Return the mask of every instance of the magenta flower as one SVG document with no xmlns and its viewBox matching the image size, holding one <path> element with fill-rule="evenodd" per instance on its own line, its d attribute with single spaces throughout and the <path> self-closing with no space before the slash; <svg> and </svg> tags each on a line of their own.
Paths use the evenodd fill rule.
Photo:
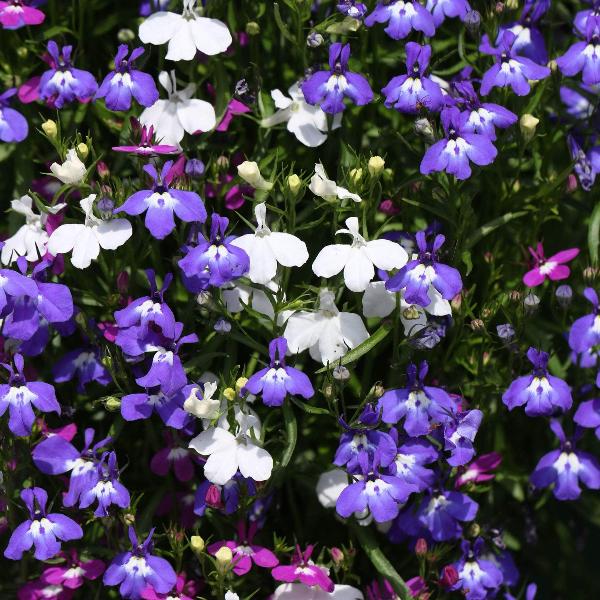
<svg viewBox="0 0 600 600">
<path fill-rule="evenodd" d="M 335 587 L 334 583 L 329 577 L 326 569 L 315 564 L 310 558 L 314 548 L 314 545 L 308 545 L 303 553 L 298 545 L 297 547 L 291 565 L 281 565 L 274 568 L 271 573 L 275 580 L 291 583 L 295 582 L 299 582 L 307 586 L 319 586 L 328 593 L 332 593 Z"/>
<path fill-rule="evenodd" d="M 251 522 L 248 530 L 244 521 L 238 522 L 238 533 L 237 540 L 218 541 L 208 546 L 208 552 L 213 555 L 216 555 L 219 549 L 225 546 L 231 549 L 233 554 L 233 571 L 236 575 L 241 576 L 249 572 L 253 563 L 258 566 L 266 568 L 276 567 L 279 561 L 273 552 L 266 548 L 253 544 L 253 539 L 257 531 L 258 527 L 256 522 Z"/>
<path fill-rule="evenodd" d="M 536 250 L 529 246 L 529 250 L 535 261 L 535 267 L 526 273 L 523 277 L 523 283 L 529 287 L 535 287 L 540 285 L 545 281 L 546 277 L 553 281 L 563 280 L 569 277 L 570 273 L 569 267 L 564 264 L 571 261 L 578 255 L 580 250 L 577 248 L 573 248 L 561 251 L 546 259 L 544 253 L 543 245 L 538 242 Z"/>
<path fill-rule="evenodd" d="M 168 431 L 163 433 L 166 445 L 153 456 L 150 466 L 153 473 L 165 477 L 172 468 L 177 479 L 182 482 L 186 482 L 193 478 L 194 474 L 194 464 L 190 452 L 187 448 L 179 445 L 175 436 Z"/>
<path fill-rule="evenodd" d="M 144 124 L 140 131 L 140 140 L 137 145 L 121 146 L 112 147 L 113 151 L 136 154 L 139 155 L 146 156 L 158 154 L 177 154 L 181 152 L 176 146 L 158 143 L 154 138 L 154 126 L 151 125 L 148 129 Z"/>
<path fill-rule="evenodd" d="M 4 29 L 12 30 L 18 29 L 25 26 L 41 24 L 45 19 L 45 14 L 36 8 L 29 6 L 30 2 L 27 0 L 11 0 L 7 1 L 0 1 L 0 23 Z"/>
<path fill-rule="evenodd" d="M 71 549 L 68 553 L 64 552 L 60 555 L 66 559 L 64 564 L 49 567 L 42 573 L 41 580 L 46 583 L 70 589 L 76 589 L 84 585 L 85 580 L 95 580 L 105 571 L 105 565 L 103 561 L 97 559 L 93 559 L 85 561 L 79 558 L 75 550 Z"/>
<path fill-rule="evenodd" d="M 176 599 L 181 600 L 194 600 L 197 596 L 200 590 L 197 582 L 191 579 L 187 580 L 185 572 L 178 574 L 174 590 L 167 593 L 160 593 L 155 591 L 153 587 L 149 585 L 147 588 L 142 591 L 141 596 L 142 600 L 172 600 Z"/>
<path fill-rule="evenodd" d="M 220 122 L 217 126 L 215 130 L 219 132 L 224 132 L 228 130 L 231 123 L 235 116 L 251 112 L 251 108 L 246 105 L 237 99 L 231 99 L 227 107 L 224 115 Z"/>
<path fill-rule="evenodd" d="M 71 600 L 75 594 L 74 590 L 66 588 L 60 585 L 51 584 L 46 582 L 41 579 L 37 579 L 29 582 L 19 589 L 17 593 L 18 600 Z"/>
<path fill-rule="evenodd" d="M 457 479 L 455 485 L 458 488 L 469 483 L 480 483 L 491 480 L 495 478 L 495 474 L 491 472 L 498 468 L 502 461 L 502 456 L 496 452 L 492 452 L 487 454 L 482 455 L 465 467 L 463 472 Z"/>
</svg>

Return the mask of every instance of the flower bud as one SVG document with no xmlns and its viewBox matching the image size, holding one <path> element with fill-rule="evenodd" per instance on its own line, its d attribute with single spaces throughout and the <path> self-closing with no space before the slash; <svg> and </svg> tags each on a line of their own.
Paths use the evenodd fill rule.
<svg viewBox="0 0 600 600">
<path fill-rule="evenodd" d="M 82 160 L 86 159 L 89 153 L 89 149 L 87 145 L 85 143 L 81 143 L 77 145 L 76 149 L 78 153 Z"/>
<path fill-rule="evenodd" d="M 429 143 L 433 143 L 434 139 L 434 131 L 432 126 L 430 122 L 426 117 L 416 119 L 413 125 L 414 130 L 416 134 L 422 137 L 425 141 Z"/>
<path fill-rule="evenodd" d="M 260 34 L 260 28 L 259 24 L 254 21 L 251 21 L 246 24 L 245 30 L 248 35 L 253 36 Z"/>
<path fill-rule="evenodd" d="M 528 113 L 521 115 L 519 123 L 521 133 L 525 141 L 528 142 L 535 136 L 536 128 L 539 123 L 539 119 Z"/>
<path fill-rule="evenodd" d="M 481 15 L 478 11 L 474 10 L 469 10 L 466 15 L 464 21 L 465 26 L 468 32 L 473 35 L 478 32 L 481 24 Z"/>
<path fill-rule="evenodd" d="M 96 164 L 96 169 L 98 176 L 102 179 L 107 179 L 110 175 L 110 171 L 108 167 L 104 161 L 98 161 L 97 166 Z"/>
<path fill-rule="evenodd" d="M 223 546 L 215 553 L 215 558 L 217 562 L 218 567 L 224 570 L 231 564 L 233 558 L 233 554 L 231 549 L 227 546 Z"/>
<path fill-rule="evenodd" d="M 506 323 L 508 324 L 501 324 L 496 327 L 497 334 L 503 341 L 507 342 L 512 340 L 515 335 L 515 331 L 513 325 Z"/>
<path fill-rule="evenodd" d="M 323 395 L 327 398 L 332 398 L 334 395 L 334 389 L 332 385 L 330 384 L 326 384 L 323 389 Z"/>
<path fill-rule="evenodd" d="M 131 513 L 126 513 L 123 517 L 124 524 L 127 526 L 133 526 L 135 523 L 135 515 Z"/>
<path fill-rule="evenodd" d="M 199 306 L 205 306 L 209 304 L 211 302 L 212 298 L 210 291 L 200 291 L 196 297 L 196 301 Z"/>
<path fill-rule="evenodd" d="M 572 287 L 566 284 L 564 285 L 560 285 L 556 290 L 555 295 L 557 299 L 559 305 L 563 308 L 568 308 L 571 303 L 573 294 Z"/>
<path fill-rule="evenodd" d="M 242 390 L 248 382 L 248 378 L 244 377 L 239 377 L 236 381 L 235 385 L 236 389 L 238 392 Z"/>
<path fill-rule="evenodd" d="M 17 50 L 17 55 L 20 59 L 24 59 L 28 57 L 29 51 L 26 46 L 20 46 Z"/>
<path fill-rule="evenodd" d="M 206 492 L 205 501 L 208 506 L 215 507 L 221 507 L 221 491 L 217 485 L 211 484 Z"/>
<path fill-rule="evenodd" d="M 205 171 L 205 164 L 201 160 L 194 158 L 187 160 L 184 171 L 186 175 L 192 178 L 198 178 L 202 176 Z"/>
<path fill-rule="evenodd" d="M 349 175 L 351 181 L 354 185 L 358 185 L 359 184 L 361 179 L 362 179 L 363 171 L 361 168 L 354 168 L 350 170 Z"/>
<path fill-rule="evenodd" d="M 216 160 L 216 164 L 219 170 L 225 170 L 229 168 L 230 162 L 230 161 L 228 157 L 223 155 L 220 155 Z"/>
<path fill-rule="evenodd" d="M 231 402 L 232 401 L 236 398 L 236 392 L 233 388 L 229 387 L 228 387 L 223 390 L 223 395 L 227 400 Z"/>
<path fill-rule="evenodd" d="M 502 14 L 504 10 L 505 6 L 506 5 L 502 2 L 496 2 L 495 8 L 495 12 L 498 14 Z"/>
<path fill-rule="evenodd" d="M 368 164 L 368 168 L 369 172 L 372 177 L 378 177 L 382 173 L 385 166 L 385 162 L 383 158 L 379 156 L 374 156 L 369 159 Z"/>
<path fill-rule="evenodd" d="M 355 32 L 359 29 L 361 25 L 361 21 L 352 17 L 348 16 L 343 19 L 342 22 L 333 23 L 326 28 L 326 32 L 329 33 L 343 35 L 350 33 Z"/>
<path fill-rule="evenodd" d="M 296 196 L 300 190 L 302 185 L 302 181 L 298 175 L 293 174 L 288 177 L 287 182 L 288 187 L 293 196 Z"/>
<path fill-rule="evenodd" d="M 230 332 L 232 327 L 231 323 L 228 321 L 224 319 L 218 319 L 214 325 L 214 329 L 217 333 L 222 334 L 226 334 Z"/>
<path fill-rule="evenodd" d="M 415 547 L 415 554 L 418 556 L 423 556 L 427 553 L 428 549 L 427 541 L 423 538 L 419 538 L 416 542 Z"/>
<path fill-rule="evenodd" d="M 336 566 L 338 566 L 343 562 L 344 558 L 344 553 L 340 549 L 336 547 L 332 547 L 330 550 L 330 553 L 333 561 Z"/>
<path fill-rule="evenodd" d="M 347 381 L 350 377 L 350 372 L 345 366 L 339 365 L 334 368 L 332 372 L 333 378 L 339 381 Z"/>
<path fill-rule="evenodd" d="M 377 383 L 373 388 L 373 394 L 375 398 L 381 398 L 385 392 L 385 389 L 381 383 Z"/>
<path fill-rule="evenodd" d="M 399 207 L 397 207 L 392 199 L 384 199 L 380 204 L 378 208 L 379 211 L 388 216 L 395 216 L 401 212 Z"/>
<path fill-rule="evenodd" d="M 42 129 L 47 136 L 52 139 L 57 136 L 58 130 L 56 122 L 52 119 L 48 119 L 41 125 Z"/>
<path fill-rule="evenodd" d="M 105 402 L 105 406 L 108 411 L 114 412 L 119 410 L 121 405 L 121 401 L 118 398 L 114 397 L 109 397 Z"/>
<path fill-rule="evenodd" d="M 469 323 L 470 328 L 474 331 L 483 331 L 485 330 L 485 326 L 484 322 L 480 319 L 474 319 Z"/>
<path fill-rule="evenodd" d="M 198 556 L 204 551 L 205 547 L 205 543 L 204 539 L 200 536 L 192 536 L 190 539 L 190 547 L 194 554 Z"/>
<path fill-rule="evenodd" d="M 554 73 L 557 72 L 558 68 L 558 64 L 557 64 L 556 60 L 552 59 L 554 60 L 550 60 L 547 65 L 550 70 Z"/>
<path fill-rule="evenodd" d="M 322 45 L 324 41 L 323 36 L 319 33 L 315 31 L 312 31 L 308 34 L 306 42 L 308 47 L 312 48 L 316 48 Z"/>
<path fill-rule="evenodd" d="M 108 219 L 112 216 L 114 207 L 114 202 L 111 198 L 104 196 L 98 201 L 96 205 L 102 219 Z"/>
<path fill-rule="evenodd" d="M 131 29 L 127 28 L 123 28 L 118 31 L 117 36 L 118 41 L 122 43 L 126 43 L 135 40 L 136 35 Z"/>
<path fill-rule="evenodd" d="M 475 538 L 479 536 L 481 532 L 481 528 L 478 523 L 474 522 L 469 525 L 467 532 L 468 537 Z"/>
<path fill-rule="evenodd" d="M 540 302 L 540 298 L 535 294 L 533 292 L 529 292 L 525 297 L 523 302 L 526 314 L 534 314 L 537 310 L 539 306 Z"/>
<path fill-rule="evenodd" d="M 125 271 L 121 271 L 117 276 L 116 281 L 117 289 L 120 294 L 126 294 L 128 290 L 129 280 L 129 274 Z"/>
<path fill-rule="evenodd" d="M 519 7 L 519 3 L 518 0 L 506 0 L 506 7 L 510 10 L 515 10 Z"/>
<path fill-rule="evenodd" d="M 449 588 L 453 586 L 457 583 L 459 578 L 458 573 L 456 569 L 453 565 L 446 565 L 442 570 L 442 574 L 439 582 L 441 586 L 445 588 Z"/>
<path fill-rule="evenodd" d="M 253 161 L 245 161 L 237 167 L 239 176 L 256 189 L 268 191 L 272 189 L 273 183 L 266 181 L 261 174 L 257 163 Z"/>
<path fill-rule="evenodd" d="M 596 278 L 599 270 L 593 267 L 589 266 L 583 270 L 583 278 L 586 283 L 592 283 Z"/>
</svg>

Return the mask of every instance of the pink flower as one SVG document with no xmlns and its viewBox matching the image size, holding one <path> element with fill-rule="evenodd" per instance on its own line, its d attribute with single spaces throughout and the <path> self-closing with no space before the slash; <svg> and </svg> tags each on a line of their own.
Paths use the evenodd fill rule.
<svg viewBox="0 0 600 600">
<path fill-rule="evenodd" d="M 308 545 L 303 554 L 298 545 L 292 561 L 292 564 L 288 566 L 278 566 L 273 569 L 271 573 L 275 580 L 291 583 L 298 582 L 308 586 L 319 586 L 328 593 L 332 593 L 335 587 L 334 583 L 329 577 L 326 569 L 315 564 L 310 558 L 314 548 L 314 545 Z"/>
<path fill-rule="evenodd" d="M 164 594 L 158 593 L 150 586 L 146 587 L 141 594 L 141 598 L 144 600 L 170 600 L 176 598 L 180 600 L 194 600 L 200 591 L 200 587 L 196 581 L 192 580 L 186 580 L 186 574 L 183 573 L 178 574 L 174 590 Z"/>
<path fill-rule="evenodd" d="M 244 521 L 238 523 L 238 540 L 219 541 L 208 546 L 208 552 L 215 556 L 219 549 L 225 546 L 231 549 L 233 554 L 233 571 L 236 575 L 241 576 L 249 572 L 253 563 L 260 567 L 271 568 L 276 566 L 279 562 L 275 554 L 266 548 L 252 544 L 257 528 L 257 524 L 252 522 L 247 531 Z"/>
<path fill-rule="evenodd" d="M 166 430 L 163 435 L 165 440 L 166 446 L 157 452 L 153 457 L 150 466 L 153 473 L 165 477 L 172 468 L 178 481 L 185 482 L 191 480 L 194 475 L 194 466 L 191 455 L 188 449 L 179 445 L 175 436 Z"/>
<path fill-rule="evenodd" d="M 480 456 L 475 460 L 465 467 L 462 473 L 457 479 L 455 485 L 458 488 L 468 483 L 478 483 L 494 479 L 495 475 L 489 472 L 498 468 L 502 461 L 502 456 L 496 452 L 492 452 Z"/>
<path fill-rule="evenodd" d="M 70 590 L 76 589 L 84 585 L 85 580 L 94 580 L 100 576 L 105 570 L 105 565 L 103 561 L 96 559 L 85 561 L 79 559 L 75 550 L 68 552 L 64 552 L 59 555 L 66 559 L 66 564 L 49 568 L 44 571 L 41 576 L 42 581 L 49 584 L 63 587 Z"/>
<path fill-rule="evenodd" d="M 570 268 L 563 263 L 571 261 L 579 254 L 579 248 L 573 248 L 561 251 L 547 259 L 545 259 L 543 245 L 539 242 L 536 250 L 530 247 L 529 250 L 535 261 L 535 267 L 526 273 L 523 278 L 523 282 L 529 287 L 535 287 L 542 284 L 547 277 L 553 281 L 562 280 L 568 278 L 570 274 Z"/>
<path fill-rule="evenodd" d="M 66 588 L 61 585 L 56 585 L 47 583 L 39 579 L 29 582 L 18 590 L 17 594 L 18 600 L 71 600 L 75 594 L 74 590 Z"/>
<path fill-rule="evenodd" d="M 39 98 L 39 86 L 41 78 L 40 76 L 35 76 L 21 85 L 18 89 L 18 97 L 22 104 L 28 104 L 38 100 Z"/>
<path fill-rule="evenodd" d="M 145 125 L 139 130 L 139 122 L 134 125 L 134 134 L 140 132 L 140 140 L 137 145 L 123 146 L 117 146 L 112 148 L 113 151 L 129 153 L 144 156 L 148 156 L 158 154 L 175 154 L 180 153 L 179 148 L 175 146 L 157 143 L 154 139 L 154 125 L 147 128 Z"/>
<path fill-rule="evenodd" d="M 232 99 L 229 103 L 227 107 L 224 115 L 222 119 L 216 128 L 216 131 L 222 132 L 227 131 L 234 117 L 238 115 L 247 113 L 251 111 L 250 107 L 249 107 L 238 100 Z"/>
<path fill-rule="evenodd" d="M 44 437 L 50 437 L 54 435 L 57 435 L 69 442 L 74 438 L 77 432 L 77 426 L 75 423 L 71 423 L 59 428 L 49 428 L 46 423 L 43 419 L 38 419 L 38 424 L 41 432 Z"/>
<path fill-rule="evenodd" d="M 26 0 L 0 1 L 0 22 L 4 29 L 14 30 L 22 27 L 26 25 L 40 25 L 45 19 L 45 14 L 36 8 L 28 6 Z"/>
</svg>

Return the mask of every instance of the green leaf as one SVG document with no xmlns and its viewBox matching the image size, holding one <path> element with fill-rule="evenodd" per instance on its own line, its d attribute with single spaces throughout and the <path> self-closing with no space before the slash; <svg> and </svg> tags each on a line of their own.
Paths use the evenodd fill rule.
<svg viewBox="0 0 600 600">
<path fill-rule="evenodd" d="M 405 582 L 382 552 L 372 531 L 369 527 L 361 526 L 354 522 L 349 522 L 350 528 L 359 541 L 360 545 L 377 571 L 390 582 L 394 590 L 399 596 L 401 600 L 408 600 L 413 597 L 408 587 Z"/>
<path fill-rule="evenodd" d="M 275 21 L 277 25 L 285 39 L 295 44 L 296 44 L 296 40 L 289 30 L 287 26 L 283 21 L 281 15 L 278 3 L 275 2 L 273 6 L 274 6 L 274 13 Z"/>
<path fill-rule="evenodd" d="M 292 396 L 291 398 L 292 402 L 300 408 L 305 412 L 309 414 L 318 415 L 328 415 L 330 414 L 329 410 L 321 407 L 316 407 L 308 404 Z"/>
<path fill-rule="evenodd" d="M 282 410 L 287 440 L 287 444 L 281 456 L 280 467 L 283 468 L 288 465 L 293 455 L 297 440 L 297 423 L 293 409 L 290 403 L 286 401 L 282 406 Z"/>
<path fill-rule="evenodd" d="M 499 217 L 488 222 L 474 230 L 472 234 L 467 239 L 465 242 L 465 248 L 470 249 L 480 241 L 484 237 L 488 235 L 495 230 L 513 220 L 528 214 L 528 211 L 519 211 L 517 212 L 507 213 Z"/>
<path fill-rule="evenodd" d="M 351 350 L 340 359 L 342 360 L 336 362 L 334 366 L 341 365 L 346 365 L 357 360 L 376 346 L 387 337 L 393 327 L 391 322 L 386 321 L 381 325 L 377 331 L 366 340 Z M 330 366 L 326 366 L 316 371 L 317 374 L 325 372 L 330 369 Z"/>
<path fill-rule="evenodd" d="M 600 202 L 596 204 L 591 216 L 588 231 L 588 245 L 591 261 L 593 266 L 597 266 L 599 257 L 600 233 Z"/>
</svg>

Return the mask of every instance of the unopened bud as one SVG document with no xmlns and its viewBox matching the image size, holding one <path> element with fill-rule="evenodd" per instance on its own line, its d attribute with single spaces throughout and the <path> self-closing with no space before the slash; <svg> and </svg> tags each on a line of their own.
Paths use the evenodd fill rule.
<svg viewBox="0 0 600 600">
<path fill-rule="evenodd" d="M 209 304 L 212 298 L 210 291 L 201 291 L 196 297 L 196 301 L 198 305 L 203 306 Z"/>
<path fill-rule="evenodd" d="M 187 160 L 184 171 L 186 175 L 192 178 L 199 178 L 204 174 L 205 170 L 205 165 L 202 160 L 195 158 Z"/>
<path fill-rule="evenodd" d="M 590 283 L 594 281 L 596 278 L 599 270 L 594 267 L 588 266 L 583 271 L 583 278 L 586 283 Z"/>
<path fill-rule="evenodd" d="M 379 156 L 374 156 L 369 159 L 368 164 L 368 168 L 369 172 L 372 177 L 378 177 L 383 171 L 385 166 L 385 162 L 383 158 Z"/>
<path fill-rule="evenodd" d="M 261 173 L 257 163 L 253 161 L 245 161 L 237 167 L 238 175 L 253 187 L 259 190 L 263 190 L 267 191 L 272 189 L 273 183 L 266 181 Z"/>
<path fill-rule="evenodd" d="M 216 163 L 217 167 L 221 170 L 225 170 L 229 168 L 230 161 L 228 157 L 224 155 L 220 155 L 216 160 Z"/>
<path fill-rule="evenodd" d="M 456 569 L 453 565 L 446 565 L 442 570 L 442 574 L 439 582 L 441 586 L 445 588 L 449 588 L 453 586 L 457 583 L 459 578 L 458 573 Z"/>
<path fill-rule="evenodd" d="M 339 381 L 347 381 L 350 377 L 350 372 L 345 366 L 339 365 L 333 369 L 332 374 L 334 378 Z"/>
<path fill-rule="evenodd" d="M 99 212 L 102 219 L 108 219 L 112 216 L 114 208 L 114 201 L 110 198 L 103 196 L 97 203 L 97 208 Z"/>
<path fill-rule="evenodd" d="M 423 538 L 419 538 L 416 542 L 415 547 L 415 554 L 418 556 L 423 556 L 427 553 L 428 549 L 427 541 Z"/>
<path fill-rule="evenodd" d="M 127 28 L 123 28 L 118 31 L 117 36 L 118 42 L 125 43 L 133 41 L 136 37 L 136 35 L 131 29 Z"/>
<path fill-rule="evenodd" d="M 114 397 L 109 397 L 105 402 L 105 406 L 108 411 L 114 412 L 119 410 L 121 406 L 121 402 L 118 398 Z"/>
<path fill-rule="evenodd" d="M 434 131 L 432 125 L 428 119 L 423 117 L 416 119 L 413 126 L 415 133 L 423 138 L 426 142 L 431 143 L 434 141 Z"/>
<path fill-rule="evenodd" d="M 239 391 L 244 388 L 248 381 L 248 378 L 244 377 L 239 377 L 236 381 L 235 386 L 237 391 Z"/>
<path fill-rule="evenodd" d="M 287 182 L 288 187 L 292 195 L 296 196 L 300 190 L 302 185 L 302 181 L 298 175 L 293 174 L 288 177 Z"/>
<path fill-rule="evenodd" d="M 351 181 L 354 185 L 358 185 L 359 184 L 361 179 L 362 179 L 363 171 L 361 168 L 354 168 L 350 170 L 349 175 Z"/>
<path fill-rule="evenodd" d="M 515 10 L 519 7 L 519 3 L 518 0 L 506 0 L 506 7 L 510 10 Z"/>
<path fill-rule="evenodd" d="M 133 526 L 135 523 L 135 515 L 131 513 L 126 513 L 123 517 L 124 524 L 127 526 Z"/>
<path fill-rule="evenodd" d="M 515 335 L 515 331 L 513 325 L 506 323 L 508 324 L 501 324 L 496 327 L 497 334 L 503 341 L 507 342 L 512 340 Z"/>
<path fill-rule="evenodd" d="M 339 548 L 335 547 L 334 547 L 330 549 L 330 553 L 334 564 L 339 565 L 343 562 L 344 558 L 344 553 Z"/>
<path fill-rule="evenodd" d="M 485 330 L 485 326 L 484 322 L 480 319 L 473 319 L 469 324 L 472 330 L 475 331 L 483 331 Z"/>
<path fill-rule="evenodd" d="M 385 388 L 379 383 L 373 387 L 373 394 L 376 398 L 380 398 L 384 395 L 385 391 Z"/>
<path fill-rule="evenodd" d="M 516 290 L 511 290 L 513 291 L 509 292 L 508 297 L 510 301 L 516 303 L 520 303 L 522 299 L 522 294 L 520 291 Z"/>
<path fill-rule="evenodd" d="M 475 538 L 479 536 L 481 532 L 481 528 L 478 523 L 473 522 L 469 525 L 467 533 L 468 537 Z"/>
<path fill-rule="evenodd" d="M 560 285 L 556 290 L 555 295 L 557 299 L 559 305 L 563 308 L 568 308 L 572 301 L 573 293 L 571 286 L 566 284 L 564 285 Z"/>
<path fill-rule="evenodd" d="M 551 72 L 557 72 L 558 68 L 558 64 L 557 64 L 556 60 L 552 59 L 554 60 L 550 60 L 547 65 Z"/>
<path fill-rule="evenodd" d="M 42 129 L 47 136 L 52 139 L 56 137 L 58 131 L 57 124 L 53 119 L 48 119 L 41 125 Z"/>
<path fill-rule="evenodd" d="M 107 179 L 110 175 L 110 171 L 108 167 L 104 161 L 98 161 L 96 168 L 98 176 L 102 179 Z"/>
<path fill-rule="evenodd" d="M 464 19 L 465 26 L 469 33 L 476 34 L 479 30 L 481 23 L 481 15 L 478 11 L 474 10 L 469 10 Z"/>
<path fill-rule="evenodd" d="M 228 387 L 223 390 L 223 395 L 227 400 L 231 402 L 232 401 L 236 398 L 236 392 L 233 388 L 229 387 Z"/>
<path fill-rule="evenodd" d="M 308 47 L 312 48 L 316 48 L 322 45 L 324 41 L 323 36 L 319 33 L 315 31 L 312 31 L 308 34 L 306 42 Z"/>
<path fill-rule="evenodd" d="M 230 322 L 224 319 L 218 319 L 215 323 L 213 328 L 217 333 L 222 334 L 226 334 L 230 332 L 232 328 L 232 326 Z"/>
<path fill-rule="evenodd" d="M 251 21 L 246 24 L 246 26 L 245 30 L 248 35 L 253 36 L 260 34 L 260 28 L 259 24 L 254 21 Z"/>
<path fill-rule="evenodd" d="M 190 539 L 190 547 L 194 554 L 199 555 L 204 551 L 205 547 L 205 543 L 204 539 L 200 536 L 192 536 Z"/>
<path fill-rule="evenodd" d="M 523 302 L 524 304 L 526 314 L 532 314 L 536 312 L 538 308 L 540 303 L 540 299 L 537 295 L 530 291 L 525 297 Z"/>
<path fill-rule="evenodd" d="M 17 56 L 22 59 L 24 59 L 28 56 L 29 52 L 29 50 L 24 46 L 20 46 L 17 50 Z"/>
<path fill-rule="evenodd" d="M 525 141 L 528 142 L 535 136 L 536 128 L 539 123 L 539 119 L 528 113 L 521 116 L 519 123 L 521 133 Z"/>
<path fill-rule="evenodd" d="M 215 507 L 221 507 L 221 493 L 219 488 L 217 485 L 211 484 L 206 492 L 205 501 L 208 506 Z"/>
<path fill-rule="evenodd" d="M 505 6 L 506 5 L 502 2 L 497 2 L 495 6 L 495 12 L 498 14 L 502 14 L 504 10 Z"/>
<path fill-rule="evenodd" d="M 379 211 L 389 216 L 395 216 L 401 212 L 399 207 L 395 205 L 394 201 L 391 199 L 384 199 L 380 204 L 378 208 Z"/>
<path fill-rule="evenodd" d="M 334 394 L 334 389 L 332 385 L 330 384 L 326 384 L 323 389 L 323 395 L 327 398 L 332 398 Z"/>
<path fill-rule="evenodd" d="M 223 546 L 215 553 L 215 558 L 219 567 L 223 568 L 227 568 L 231 563 L 233 558 L 233 554 L 231 549 L 227 546 Z"/>
<path fill-rule="evenodd" d="M 83 161 L 86 159 L 89 153 L 89 149 L 87 145 L 84 143 L 79 143 L 76 148 L 77 152 Z"/>
</svg>

